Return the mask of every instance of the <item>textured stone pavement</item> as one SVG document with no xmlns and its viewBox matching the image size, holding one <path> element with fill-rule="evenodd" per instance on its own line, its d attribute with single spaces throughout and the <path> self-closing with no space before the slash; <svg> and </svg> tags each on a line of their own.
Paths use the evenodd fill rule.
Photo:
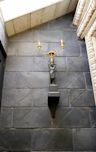
<svg viewBox="0 0 96 152">
<path fill-rule="evenodd" d="M 70 14 L 50 22 L 46 24 L 40 26 L 32 30 L 25 32 L 13 37 L 9 39 L 8 57 L 6 63 L 6 67 L 5 71 L 3 92 L 2 99 L 2 104 L 0 116 L 0 151 L 20 152 L 43 151 L 71 151 L 91 151 L 89 152 L 96 151 L 96 110 L 94 100 L 92 87 L 87 56 L 86 49 L 84 41 L 80 41 L 76 36 L 76 29 L 72 26 L 72 22 L 73 14 Z M 57 55 L 55 61 L 57 67 L 56 78 L 57 84 L 59 85 L 60 97 L 60 102 L 56 112 L 55 120 L 51 118 L 50 110 L 49 110 L 47 102 L 48 98 L 49 76 L 48 70 L 49 59 L 47 55 L 46 55 L 49 50 L 57 50 Z M 60 48 L 60 40 L 64 38 L 65 46 L 64 50 Z M 42 44 L 41 50 L 38 50 L 36 45 L 39 39 Z"/>
</svg>

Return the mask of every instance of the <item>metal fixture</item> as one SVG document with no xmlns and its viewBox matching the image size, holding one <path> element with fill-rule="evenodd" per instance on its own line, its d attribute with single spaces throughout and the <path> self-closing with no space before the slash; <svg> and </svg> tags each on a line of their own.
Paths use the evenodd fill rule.
<svg viewBox="0 0 96 152">
<path fill-rule="evenodd" d="M 53 50 L 51 51 L 49 51 L 48 54 L 50 61 L 49 66 L 48 64 L 49 70 L 50 84 L 49 85 L 48 100 L 48 105 L 53 119 L 54 117 L 55 119 L 55 115 L 58 104 L 59 103 L 60 93 L 58 90 L 58 85 L 56 83 L 56 65 L 54 61 L 54 59 L 57 54 L 57 52 Z M 60 51 L 64 51 L 64 42 L 62 39 L 60 42 L 60 47 L 63 49 Z M 38 49 L 41 49 L 42 46 L 40 41 L 39 40 L 37 45 Z"/>
<path fill-rule="evenodd" d="M 55 118 L 55 115 L 58 103 L 59 103 L 60 93 L 58 90 L 58 85 L 56 83 L 56 74 L 55 76 L 56 70 L 56 64 L 54 62 L 54 58 L 56 55 L 56 51 L 49 51 L 48 53 L 50 60 L 49 68 L 50 82 L 48 96 L 48 105 L 51 112 L 52 118 Z"/>
</svg>

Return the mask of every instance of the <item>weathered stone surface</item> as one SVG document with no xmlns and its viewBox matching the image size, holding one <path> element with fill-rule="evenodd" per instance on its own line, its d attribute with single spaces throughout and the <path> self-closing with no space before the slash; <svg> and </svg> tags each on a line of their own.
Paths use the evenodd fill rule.
<svg viewBox="0 0 96 152">
<path fill-rule="evenodd" d="M 95 143 L 96 139 L 96 129 L 94 128 L 82 128 L 78 129 L 75 129 L 74 132 L 74 150 L 80 150 L 82 151 L 87 150 L 85 151 L 89 150 L 88 151 L 94 150 L 92 151 L 96 151 L 96 143 L 95 145 L 96 141 Z"/>
<path fill-rule="evenodd" d="M 33 107 L 35 108 L 22 108 L 14 109 L 13 116 L 14 114 L 13 122 L 13 126 L 16 128 L 44 128 L 44 127 L 46 128 L 51 127 L 51 118 L 49 109 L 46 107 L 35 107 L 37 108 Z"/>
<path fill-rule="evenodd" d="M 11 128 L 13 125 L 13 109 L 11 108 L 2 108 L 0 112 L 0 128 Z"/>
<path fill-rule="evenodd" d="M 70 91 L 69 98 L 69 104 L 74 107 L 85 107 L 83 106 L 87 107 L 90 106 L 94 106 L 95 105 L 93 93 L 93 90 L 86 90 L 80 89 L 82 90 L 77 89 L 79 90 L 75 89 L 71 89 Z"/>
<path fill-rule="evenodd" d="M 28 106 L 26 107 L 35 106 L 47 106 L 48 90 L 49 89 L 44 88 L 46 89 L 4 89 L 3 91 L 2 106 L 7 107 L 17 107 Z"/>
<path fill-rule="evenodd" d="M 35 30 L 34 35 L 34 40 L 35 42 L 39 40 L 38 39 L 44 42 L 51 42 L 49 41 L 54 42 L 60 42 L 61 38 L 63 37 L 63 33 L 62 30 L 58 30 L 50 31 L 52 30 L 46 31 L 40 30 L 42 31 Z"/>
<path fill-rule="evenodd" d="M 75 128 L 80 127 L 90 127 L 89 118 L 89 108 L 58 108 L 56 115 L 56 118 L 57 126 L 63 128 L 61 127 L 66 127 L 70 128 L 77 127 Z"/>
<path fill-rule="evenodd" d="M 44 88 L 49 86 L 49 73 L 47 72 L 5 72 L 4 84 L 4 88 L 22 88 L 20 89 L 25 88 Z"/>
<path fill-rule="evenodd" d="M 23 151 L 27 151 L 31 149 L 31 134 L 30 130 L 20 130 L 22 129 L 18 130 L 13 129 L 7 130 L 2 130 L 4 129 L 0 130 L 0 146 L 2 146 L 5 150 L 10 151 L 20 151 L 18 152 Z"/>
<path fill-rule="evenodd" d="M 93 93 L 88 65 L 86 49 L 84 41 L 78 40 L 76 33 L 76 29 L 72 25 L 72 12 L 71 14 L 57 19 L 34 29 L 25 32 L 13 37 L 9 40 L 8 56 L 6 64 L 6 70 L 4 78 L 4 86 L 2 100 L 2 106 L 0 114 L 0 148 L 1 152 L 30 152 L 43 151 L 58 152 L 56 151 L 64 152 L 71 151 L 79 152 L 83 151 L 86 152 L 90 150 L 89 152 L 96 151 L 96 143 L 95 145 L 96 137 L 96 131 L 94 127 L 96 127 L 96 111 L 94 107 L 94 100 Z M 49 58 L 47 54 L 49 50 L 54 50 L 58 53 L 55 58 L 56 70 L 56 83 L 59 89 L 60 95 L 59 103 L 56 110 L 56 114 L 54 120 L 52 117 L 52 113 L 48 106 L 48 93 L 50 89 L 49 86 L 49 70 L 48 66 L 49 62 Z M 64 49 L 61 48 L 60 43 L 61 39 L 64 40 Z M 40 50 L 36 47 L 39 40 L 42 45 Z"/>
<path fill-rule="evenodd" d="M 71 129 L 45 129 L 41 130 L 38 130 L 34 132 L 33 133 L 32 141 L 32 145 L 31 145 L 33 150 L 55 150 L 53 151 L 62 150 L 71 150 L 73 149 L 72 140 L 72 133 Z"/>
<path fill-rule="evenodd" d="M 85 57 L 68 57 L 67 60 L 67 70 L 70 71 L 77 71 L 88 72 L 89 71 L 89 67 L 87 58 Z"/>
<path fill-rule="evenodd" d="M 24 42 L 19 43 L 21 42 L 10 42 L 8 48 L 8 56 L 24 56 L 22 57 L 27 56 L 27 57 L 30 56 L 43 56 L 47 54 L 48 50 L 48 44 L 47 43 L 43 43 L 42 46 L 43 47 L 39 50 L 37 46 L 38 45 L 38 41 L 37 43 L 29 42 L 26 41 Z"/>
<path fill-rule="evenodd" d="M 57 72 L 56 75 L 57 83 L 60 89 L 61 88 L 85 88 L 84 79 L 83 73 L 77 72 Z"/>
</svg>

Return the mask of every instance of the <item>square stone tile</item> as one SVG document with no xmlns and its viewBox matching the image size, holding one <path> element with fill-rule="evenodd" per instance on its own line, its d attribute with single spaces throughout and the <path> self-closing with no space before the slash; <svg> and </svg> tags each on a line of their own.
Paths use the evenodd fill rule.
<svg viewBox="0 0 96 152">
<path fill-rule="evenodd" d="M 47 72 L 5 72 L 4 83 L 4 88 L 16 88 L 14 89 L 18 88 L 23 89 L 27 88 L 25 89 L 30 88 L 44 88 L 49 86 L 49 73 Z"/>
<path fill-rule="evenodd" d="M 66 150 L 69 151 L 67 150 L 71 150 L 73 149 L 72 140 L 72 131 L 69 129 L 44 129 L 42 130 L 38 130 L 33 132 L 32 143 L 32 149 L 35 150 L 48 151 L 52 150 L 57 151 L 64 150 L 62 151 Z"/>
<path fill-rule="evenodd" d="M 80 89 L 76 90 L 78 89 L 72 89 L 70 90 L 69 99 L 69 104 L 74 107 L 76 106 L 77 107 L 85 107 L 83 106 L 87 107 L 90 106 L 94 106 L 95 104 L 93 92 L 93 90 L 81 90 L 83 89 L 79 90 Z"/>
<path fill-rule="evenodd" d="M 87 58 L 85 57 L 67 57 L 67 70 L 70 71 L 77 71 L 88 72 L 89 71 L 89 67 Z"/>
<path fill-rule="evenodd" d="M 74 42 L 70 40 L 71 41 L 65 40 L 64 39 L 65 44 L 64 49 L 64 55 L 67 57 L 77 57 L 78 56 L 79 58 L 80 54 L 80 48 L 77 41 L 75 44 Z"/>
<path fill-rule="evenodd" d="M 87 127 L 90 127 L 89 118 L 89 108 L 58 108 L 56 114 L 56 120 L 57 126 L 62 128 L 65 127 L 72 128 L 77 127 L 75 128 L 80 127 L 78 128 L 85 127 L 83 128 Z"/>
<path fill-rule="evenodd" d="M 55 57 L 54 61 L 56 65 L 56 71 L 66 71 L 66 58 L 64 57 Z"/>
<path fill-rule="evenodd" d="M 63 32 L 63 38 L 65 42 L 65 44 L 68 43 L 75 45 L 78 45 L 78 39 L 76 33 L 76 31 L 72 31 L 65 29 Z"/>
<path fill-rule="evenodd" d="M 7 108 L 1 108 L 0 113 L 0 128 L 9 128 L 13 126 L 13 109 L 9 108 L 11 109 Z"/>
<path fill-rule="evenodd" d="M 90 73 L 85 73 L 86 86 L 88 89 L 92 89 L 92 85 Z"/>
<path fill-rule="evenodd" d="M 13 126 L 16 128 L 44 128 L 44 127 L 46 128 L 51 127 L 51 117 L 49 109 L 46 107 L 36 107 L 32 108 L 21 108 L 17 109 L 19 108 L 14 109 L 14 114 L 13 112 L 14 116 L 13 121 Z"/>
<path fill-rule="evenodd" d="M 30 30 L 25 31 L 16 35 L 9 38 L 9 43 L 14 41 L 15 42 L 34 42 L 34 38 L 35 30 L 34 29 L 30 29 Z"/>
<path fill-rule="evenodd" d="M 33 62 L 34 63 L 33 57 L 8 57 L 7 60 L 6 69 L 4 70 L 9 71 L 33 71 L 34 69 L 33 70 L 34 66 Z"/>
<path fill-rule="evenodd" d="M 4 82 L 3 87 L 6 88 L 16 88 L 16 72 L 5 72 L 4 75 Z"/>
<path fill-rule="evenodd" d="M 76 129 L 74 132 L 74 150 L 89 151 L 93 151 L 91 150 L 96 151 L 96 129 L 94 128 L 79 128 L 81 129 Z"/>
<path fill-rule="evenodd" d="M 47 106 L 48 95 L 48 91 L 45 87 L 45 89 L 3 89 L 2 104 L 2 106 L 7 107 L 17 107 L 15 106 L 19 107 L 26 106 L 26 107 L 35 106 Z"/>
<path fill-rule="evenodd" d="M 66 89 L 71 88 L 83 88 L 84 90 L 85 86 L 85 83 L 83 73 L 79 72 L 57 72 L 56 75 L 56 81 L 60 89 L 61 88 L 68 88 Z"/>
<path fill-rule="evenodd" d="M 30 130 L 20 130 L 22 129 L 17 130 L 13 129 L 13 130 L 11 129 L 9 130 L 0 130 L 0 146 L 4 147 L 5 150 L 13 152 L 17 151 L 21 152 L 19 151 L 25 151 L 23 152 L 30 150 L 31 150 L 31 136 L 32 132 L 31 134 Z"/>
<path fill-rule="evenodd" d="M 32 68 L 33 66 L 33 71 L 38 71 L 36 72 L 41 71 L 47 71 L 48 73 L 49 69 L 48 66 L 49 62 L 49 58 L 47 57 L 34 57 L 33 60 L 33 64 Z"/>
<path fill-rule="evenodd" d="M 72 26 L 71 26 L 74 14 L 71 12 L 70 15 L 68 14 L 58 18 L 54 20 L 49 22 L 49 29 L 52 30 L 60 30 L 63 29 L 61 30 L 68 29 L 73 30 Z M 71 13 L 72 13 L 72 14 L 71 15 Z M 69 18 L 69 16 L 70 16 L 70 17 Z"/>
<path fill-rule="evenodd" d="M 42 46 L 43 47 L 39 50 L 37 46 L 38 44 L 38 40 L 36 43 L 30 42 L 24 41 L 26 42 L 16 42 L 12 41 L 9 43 L 8 50 L 8 56 L 43 56 L 47 54 L 48 50 L 48 44 L 47 43 L 43 43 Z"/>
<path fill-rule="evenodd" d="M 28 42 L 20 43 L 16 44 L 19 45 L 18 54 L 18 56 L 46 56 L 48 51 L 49 51 L 48 48 L 48 43 L 44 43 L 43 41 L 43 43 L 41 42 L 42 47 L 40 48 L 42 49 L 38 49 L 37 45 L 38 47 L 38 40 L 36 43 Z"/>
<path fill-rule="evenodd" d="M 59 106 L 62 106 L 60 107 L 64 106 L 68 107 L 69 105 L 69 90 L 65 89 L 59 89 L 60 95 Z"/>
<path fill-rule="evenodd" d="M 59 41 L 63 38 L 63 34 L 62 30 L 58 30 L 50 31 L 52 30 L 46 31 L 44 31 L 40 30 L 42 31 L 36 30 L 35 31 L 34 38 L 34 42 L 37 42 L 39 40 L 42 42 L 61 42 Z"/>
</svg>

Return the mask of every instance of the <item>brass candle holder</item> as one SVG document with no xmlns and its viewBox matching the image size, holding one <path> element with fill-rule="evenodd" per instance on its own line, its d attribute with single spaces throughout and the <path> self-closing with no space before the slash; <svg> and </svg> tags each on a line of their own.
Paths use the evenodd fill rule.
<svg viewBox="0 0 96 152">
<path fill-rule="evenodd" d="M 48 54 L 50 58 L 50 64 L 53 65 L 54 63 L 54 58 L 56 55 L 56 51 L 49 51 Z"/>
</svg>

